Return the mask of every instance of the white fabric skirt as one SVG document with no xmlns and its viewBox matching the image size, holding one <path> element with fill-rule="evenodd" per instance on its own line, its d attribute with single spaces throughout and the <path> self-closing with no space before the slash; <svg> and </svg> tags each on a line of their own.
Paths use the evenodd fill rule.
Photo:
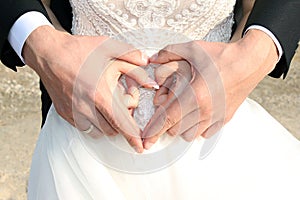
<svg viewBox="0 0 300 200">
<path fill-rule="evenodd" d="M 135 153 L 120 134 L 111 138 L 104 136 L 97 139 L 93 139 L 83 134 L 69 124 L 58 115 L 52 106 L 49 112 L 48 117 L 39 137 L 33 157 L 29 180 L 28 195 L 28 200 L 80 200 L 117 200 L 121 199 L 136 200 L 194 200 L 248 200 L 263 200 L 267 199 L 278 200 L 300 200 L 299 186 L 300 178 L 300 142 L 296 139 L 258 104 L 248 98 L 240 107 L 230 122 L 217 134 L 219 138 L 217 143 L 208 155 L 199 159 L 204 146 L 212 140 L 216 141 L 216 137 L 206 140 L 202 138 L 191 143 L 184 142 L 180 137 L 174 138 L 165 134 L 151 150 L 140 155 Z"/>
</svg>

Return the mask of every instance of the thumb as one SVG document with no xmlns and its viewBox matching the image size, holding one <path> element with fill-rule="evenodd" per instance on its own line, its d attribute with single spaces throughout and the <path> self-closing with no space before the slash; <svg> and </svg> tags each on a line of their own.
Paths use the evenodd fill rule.
<svg viewBox="0 0 300 200">
<path fill-rule="evenodd" d="M 150 63 L 153 63 L 162 64 L 174 61 L 184 60 L 181 53 L 185 47 L 183 45 L 179 44 L 171 44 L 173 45 L 169 45 L 162 49 L 157 53 L 155 54 L 149 59 Z"/>
<path fill-rule="evenodd" d="M 145 66 L 149 64 L 149 57 L 144 53 L 139 50 L 135 49 L 132 50 L 118 57 L 117 59 L 140 66 Z"/>
<path fill-rule="evenodd" d="M 141 67 L 130 63 L 119 61 L 115 61 L 120 63 L 117 65 L 118 69 L 121 73 L 125 74 L 132 79 L 138 83 L 138 84 L 144 86 L 142 87 L 150 88 L 159 89 L 159 85 L 152 79 L 148 76 L 148 73 Z"/>
<path fill-rule="evenodd" d="M 128 89 L 127 90 L 127 94 L 124 95 L 125 103 L 126 101 L 126 106 L 129 108 L 136 108 L 138 106 L 139 100 L 139 94 L 138 83 L 132 79 L 127 76 L 125 76 L 126 84 Z"/>
<path fill-rule="evenodd" d="M 109 55 L 112 59 L 116 59 L 128 62 L 129 63 L 141 66 L 146 66 L 149 62 L 149 57 L 141 51 L 137 49 L 132 45 L 119 41 L 110 38 L 100 45 L 103 47 L 101 48 L 107 50 L 107 55 Z"/>
<path fill-rule="evenodd" d="M 159 106 L 163 104 L 168 100 L 168 96 L 169 96 L 170 89 L 173 83 L 173 77 L 169 77 L 159 89 L 160 90 L 157 90 L 154 97 L 153 102 L 155 106 Z"/>
</svg>

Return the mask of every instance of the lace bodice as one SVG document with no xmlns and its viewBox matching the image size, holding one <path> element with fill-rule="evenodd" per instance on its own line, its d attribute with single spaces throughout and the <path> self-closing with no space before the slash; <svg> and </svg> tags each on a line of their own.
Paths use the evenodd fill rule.
<svg viewBox="0 0 300 200">
<path fill-rule="evenodd" d="M 73 10 L 73 28 L 72 30 L 74 34 L 89 35 L 104 35 L 113 36 L 120 33 L 145 28 L 161 28 L 166 29 L 183 34 L 193 40 L 198 39 L 204 39 L 212 29 L 217 28 L 218 36 L 208 38 L 220 41 L 227 41 L 230 36 L 230 28 L 232 24 L 231 15 L 235 4 L 235 0 L 126 0 L 122 1 L 96 0 L 70 0 Z"/>
<path fill-rule="evenodd" d="M 214 41 L 227 42 L 231 35 L 231 29 L 233 22 L 232 12 L 235 4 L 235 0 L 122 0 L 115 1 L 103 0 L 70 0 L 73 10 L 73 23 L 72 30 L 73 34 L 84 35 L 104 35 L 128 42 L 141 49 L 146 51 L 146 53 L 151 54 L 169 44 L 201 39 L 209 41 Z M 153 91 L 141 88 L 140 91 L 140 100 L 138 109 L 135 110 L 135 118 L 140 127 L 144 127 L 154 112 L 154 108 L 152 101 L 154 95 Z M 149 74 L 153 77 L 153 66 L 150 65 L 147 69 Z"/>
</svg>

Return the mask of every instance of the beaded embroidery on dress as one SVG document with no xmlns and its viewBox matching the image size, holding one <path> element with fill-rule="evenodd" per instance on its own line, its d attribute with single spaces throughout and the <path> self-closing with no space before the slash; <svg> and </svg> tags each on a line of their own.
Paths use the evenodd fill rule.
<svg viewBox="0 0 300 200">
<path fill-rule="evenodd" d="M 97 0 L 70 0 L 73 10 L 73 27 L 72 31 L 74 34 L 87 35 L 102 35 L 113 36 L 121 33 L 144 28 L 161 28 L 180 33 L 188 37 L 192 40 L 199 39 L 203 39 L 214 31 L 220 34 L 214 34 L 214 40 L 227 42 L 231 34 L 231 27 L 233 23 L 232 16 L 232 12 L 235 4 L 235 0 L 153 0 L 131 0 L 119 1 Z"/>
</svg>

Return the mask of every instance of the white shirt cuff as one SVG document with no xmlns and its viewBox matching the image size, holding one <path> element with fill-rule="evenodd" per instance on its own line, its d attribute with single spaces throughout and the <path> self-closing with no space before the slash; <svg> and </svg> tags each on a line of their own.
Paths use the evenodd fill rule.
<svg viewBox="0 0 300 200">
<path fill-rule="evenodd" d="M 20 58 L 24 64 L 25 64 L 24 60 L 22 56 L 22 50 L 26 40 L 31 33 L 37 28 L 44 25 L 48 25 L 53 27 L 51 23 L 48 20 L 42 13 L 35 11 L 31 11 L 24 14 L 20 17 L 19 17 L 10 30 L 8 37 L 8 40 L 12 47 Z"/>
<path fill-rule="evenodd" d="M 273 33 L 266 28 L 262 26 L 258 25 L 252 25 L 246 29 L 245 34 L 248 30 L 253 29 L 257 29 L 262 31 L 268 35 L 270 38 L 271 36 L 271 38 L 275 44 L 277 48 L 278 54 L 279 55 L 277 63 L 279 61 L 283 54 L 283 50 L 279 42 Z"/>
</svg>

